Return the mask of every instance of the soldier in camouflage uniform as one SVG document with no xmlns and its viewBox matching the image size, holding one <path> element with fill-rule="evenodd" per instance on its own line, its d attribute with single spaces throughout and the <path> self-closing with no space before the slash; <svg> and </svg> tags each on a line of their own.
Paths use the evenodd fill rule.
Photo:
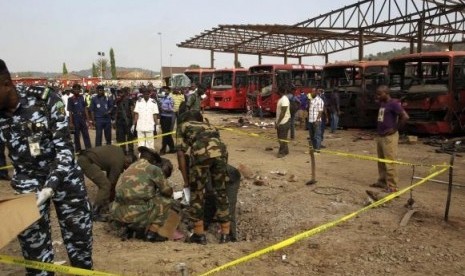
<svg viewBox="0 0 465 276">
<path fill-rule="evenodd" d="M 25 259 L 49 263 L 53 262 L 54 256 L 51 234 L 50 211 L 50 201 L 53 201 L 61 230 L 63 240 L 72 266 L 87 269 L 92 269 L 92 226 L 91 211 L 84 183 L 83 173 L 75 161 L 72 143 L 63 103 L 60 96 L 52 90 L 42 87 L 31 87 L 15 89 L 8 71 L 4 62 L 0 59 L 0 139 L 6 143 L 14 169 L 11 186 L 19 194 L 37 193 L 40 219 L 17 236 Z M 53 273 L 27 268 L 27 275 L 53 275 Z"/>
<path fill-rule="evenodd" d="M 136 231 L 141 230 L 145 233 L 145 240 L 153 242 L 159 242 L 166 241 L 167 237 L 162 236 L 158 233 L 158 229 L 163 225 L 167 218 L 169 209 L 171 208 L 173 190 L 169 185 L 165 175 L 171 175 L 172 166 L 171 165 L 168 173 L 154 164 L 161 164 L 162 160 L 158 153 L 153 149 L 142 146 L 138 148 L 141 155 L 139 160 L 134 163 L 125 170 L 117 182 L 115 200 L 111 208 L 111 212 L 112 220 L 120 225 Z"/>
<path fill-rule="evenodd" d="M 179 168 L 182 172 L 185 187 L 189 187 L 191 196 L 190 205 L 188 212 L 191 218 L 194 222 L 194 233 L 187 241 L 202 244 L 206 244 L 206 240 L 203 221 L 204 217 L 204 196 L 206 184 L 211 180 L 212 188 L 215 194 L 216 208 L 217 206 L 216 217 L 221 224 L 221 232 L 220 243 L 225 243 L 230 241 L 230 218 L 228 198 L 226 192 L 225 183 L 227 172 L 227 159 L 228 155 L 226 146 L 220 139 L 219 131 L 214 127 L 207 123 L 203 122 L 203 118 L 200 111 L 186 111 L 182 116 L 182 122 L 177 129 L 179 129 L 177 145 L 178 149 L 178 158 Z M 189 174 L 187 171 L 186 152 L 190 152 L 189 165 Z"/>
</svg>

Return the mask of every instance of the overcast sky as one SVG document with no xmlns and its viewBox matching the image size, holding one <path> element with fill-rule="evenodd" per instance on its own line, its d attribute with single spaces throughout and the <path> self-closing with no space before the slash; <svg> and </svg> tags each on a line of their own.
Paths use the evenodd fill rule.
<svg viewBox="0 0 465 276">
<path fill-rule="evenodd" d="M 231 0 L 67 0 L 0 0 L 0 17 L 2 21 L 0 25 L 0 58 L 5 59 L 11 72 L 26 71 L 61 72 L 64 61 L 69 71 L 76 71 L 89 68 L 98 59 L 97 52 L 105 51 L 107 58 L 110 48 L 114 49 L 117 66 L 142 68 L 159 71 L 160 65 L 160 43 L 162 47 L 162 61 L 164 66 L 186 66 L 197 64 L 203 67 L 210 67 L 210 52 L 206 50 L 180 48 L 175 45 L 221 24 L 294 24 L 356 2 L 355 0 Z M 215 53 L 215 68 L 233 67 L 234 55 Z M 357 59 L 357 49 L 328 56 L 330 60 Z M 239 60 L 243 66 L 248 67 L 258 63 L 257 56 L 239 55 Z M 322 57 L 303 59 L 302 63 L 323 65 L 324 61 Z M 284 58 L 263 57 L 262 63 L 282 63 Z M 375 53 L 379 51 L 372 47 L 367 47 L 364 54 Z M 290 63 L 298 60 L 289 58 Z"/>
</svg>

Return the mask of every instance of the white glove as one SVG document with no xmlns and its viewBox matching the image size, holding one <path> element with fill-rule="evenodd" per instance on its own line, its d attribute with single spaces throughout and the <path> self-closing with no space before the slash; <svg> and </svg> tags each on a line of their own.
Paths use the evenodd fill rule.
<svg viewBox="0 0 465 276">
<path fill-rule="evenodd" d="M 37 200 L 36 202 L 37 206 L 39 206 L 41 205 L 55 194 L 51 188 L 45 188 L 38 192 L 37 196 Z"/>
<path fill-rule="evenodd" d="M 134 126 L 133 124 L 130 129 L 130 132 L 133 133 L 135 132 L 136 128 L 135 124 Z"/>
<path fill-rule="evenodd" d="M 183 188 L 183 197 L 181 203 L 183 205 L 188 206 L 190 203 L 190 198 L 191 196 L 190 192 L 190 188 Z"/>
<path fill-rule="evenodd" d="M 173 199 L 176 200 L 181 199 L 183 196 L 183 192 L 181 191 L 175 191 L 177 192 L 173 192 Z"/>
</svg>

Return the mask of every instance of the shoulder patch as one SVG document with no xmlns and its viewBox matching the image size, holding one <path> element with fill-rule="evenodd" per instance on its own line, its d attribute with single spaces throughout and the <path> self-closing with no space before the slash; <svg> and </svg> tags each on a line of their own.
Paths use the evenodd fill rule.
<svg viewBox="0 0 465 276">
<path fill-rule="evenodd" d="M 66 113 L 65 110 L 65 106 L 63 102 L 61 101 L 57 101 L 55 104 L 55 106 L 57 113 L 61 114 L 65 114 Z"/>
</svg>

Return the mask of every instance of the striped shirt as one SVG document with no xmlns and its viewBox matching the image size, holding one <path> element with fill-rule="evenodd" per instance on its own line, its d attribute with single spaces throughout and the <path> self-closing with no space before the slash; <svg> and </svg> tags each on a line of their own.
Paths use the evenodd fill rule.
<svg viewBox="0 0 465 276">
<path fill-rule="evenodd" d="M 174 105 L 174 110 L 176 113 L 179 109 L 180 104 L 185 100 L 185 96 L 181 94 L 171 94 L 172 99 L 173 97 Z"/>
<path fill-rule="evenodd" d="M 318 95 L 312 99 L 309 103 L 309 119 L 308 119 L 310 123 L 321 121 L 321 114 L 319 113 L 322 113 L 324 109 L 324 103 L 320 96 Z"/>
</svg>

